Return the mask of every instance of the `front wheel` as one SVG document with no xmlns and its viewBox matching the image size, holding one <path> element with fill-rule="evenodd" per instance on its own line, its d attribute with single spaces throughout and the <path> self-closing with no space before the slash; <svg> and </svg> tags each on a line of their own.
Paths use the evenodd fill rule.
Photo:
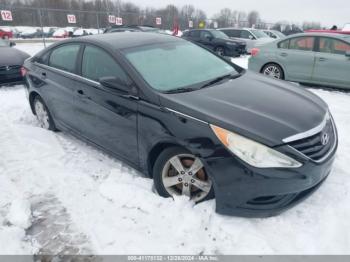
<svg viewBox="0 0 350 262">
<path fill-rule="evenodd" d="M 41 127 L 48 130 L 55 131 L 56 129 L 54 122 L 48 109 L 41 97 L 37 96 L 36 96 L 33 103 L 34 107 L 34 111 L 37 118 Z"/>
<path fill-rule="evenodd" d="M 174 147 L 165 150 L 159 157 L 154 165 L 153 176 L 155 187 L 160 195 L 164 197 L 170 197 L 183 195 L 188 197 L 192 201 L 197 203 L 214 198 L 214 192 L 212 180 L 210 178 L 207 174 L 203 165 L 200 159 L 181 148 Z"/>
<path fill-rule="evenodd" d="M 223 56 L 225 55 L 225 49 L 222 47 L 217 47 L 216 46 L 215 51 L 218 55 Z"/>
<path fill-rule="evenodd" d="M 262 70 L 262 73 L 267 76 L 278 79 L 284 79 L 284 74 L 283 70 L 279 65 L 272 63 L 265 65 Z"/>
</svg>

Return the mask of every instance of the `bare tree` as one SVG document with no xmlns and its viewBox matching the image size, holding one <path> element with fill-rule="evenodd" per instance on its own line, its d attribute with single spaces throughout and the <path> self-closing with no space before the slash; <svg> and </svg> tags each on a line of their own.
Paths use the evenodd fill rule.
<svg viewBox="0 0 350 262">
<path fill-rule="evenodd" d="M 256 11 L 251 11 L 248 15 L 247 19 L 248 19 L 249 28 L 250 27 L 252 27 L 258 24 L 260 17 L 259 13 Z"/>
</svg>

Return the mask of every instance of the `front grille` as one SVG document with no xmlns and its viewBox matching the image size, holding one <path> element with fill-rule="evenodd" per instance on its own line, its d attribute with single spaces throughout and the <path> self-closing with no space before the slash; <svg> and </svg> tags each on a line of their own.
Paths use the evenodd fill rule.
<svg viewBox="0 0 350 262">
<path fill-rule="evenodd" d="M 333 120 L 329 119 L 326 124 L 322 131 L 312 136 L 299 140 L 287 144 L 292 147 L 298 151 L 311 159 L 315 161 L 319 161 L 326 157 L 331 150 L 333 149 L 336 142 L 336 133 L 334 129 Z"/>
</svg>

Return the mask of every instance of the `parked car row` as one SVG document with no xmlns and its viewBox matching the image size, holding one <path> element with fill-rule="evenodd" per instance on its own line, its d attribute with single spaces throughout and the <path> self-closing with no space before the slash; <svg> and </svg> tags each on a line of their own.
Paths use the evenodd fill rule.
<svg viewBox="0 0 350 262">
<path fill-rule="evenodd" d="M 101 28 L 101 30 L 90 28 L 67 27 L 63 28 L 55 27 L 42 27 L 44 28 L 36 27 L 19 26 L 17 27 L 6 27 L 0 28 L 0 39 L 20 38 L 24 39 L 41 38 L 43 37 L 48 38 L 64 38 L 95 34 L 104 32 Z"/>
</svg>

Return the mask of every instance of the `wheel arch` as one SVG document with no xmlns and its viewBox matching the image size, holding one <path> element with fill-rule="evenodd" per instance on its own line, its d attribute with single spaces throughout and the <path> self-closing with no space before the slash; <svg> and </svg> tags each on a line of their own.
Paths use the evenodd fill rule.
<svg viewBox="0 0 350 262">
<path fill-rule="evenodd" d="M 147 166 L 148 176 L 151 178 L 153 178 L 153 171 L 154 165 L 156 161 L 162 152 L 167 149 L 173 147 L 177 147 L 182 148 L 185 150 L 189 151 L 186 147 L 173 141 L 163 141 L 165 142 L 160 142 L 153 146 L 151 150 L 149 151 L 147 161 Z"/>
<path fill-rule="evenodd" d="M 40 94 L 34 91 L 30 93 L 29 96 L 29 102 L 31 109 L 32 112 L 35 116 L 36 114 L 34 108 L 34 101 L 37 96 L 41 97 L 40 96 Z"/>
</svg>

